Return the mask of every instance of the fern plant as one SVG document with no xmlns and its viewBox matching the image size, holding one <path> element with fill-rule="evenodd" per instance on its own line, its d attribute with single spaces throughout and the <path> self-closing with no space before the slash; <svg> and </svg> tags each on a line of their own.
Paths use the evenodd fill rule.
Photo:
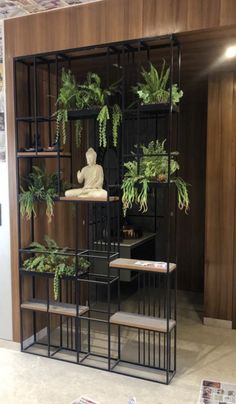
<svg viewBox="0 0 236 404">
<path fill-rule="evenodd" d="M 28 220 L 30 219 L 32 214 L 36 217 L 36 202 L 46 202 L 46 214 L 50 222 L 53 214 L 54 203 L 54 199 L 57 193 L 57 184 L 58 178 L 56 174 L 46 174 L 40 167 L 34 166 L 32 171 L 26 180 L 28 184 L 26 190 L 21 186 L 21 192 L 19 196 L 20 208 L 21 215 Z"/>
<path fill-rule="evenodd" d="M 68 69 L 67 73 L 64 69 L 62 72 L 62 84 L 57 101 L 58 109 L 56 112 L 57 119 L 56 134 L 56 140 L 57 142 L 60 136 L 62 144 L 65 144 L 67 139 L 68 110 L 80 110 L 92 108 L 99 108 L 100 110 L 97 119 L 99 126 L 99 146 L 106 147 L 107 143 L 106 134 L 107 122 L 110 118 L 110 114 L 108 106 L 108 98 L 118 92 L 118 82 L 114 83 L 107 89 L 102 87 L 101 78 L 95 73 L 89 72 L 84 83 L 81 84 L 77 83 L 74 77 Z M 118 104 L 114 104 L 111 109 L 113 141 L 114 147 L 117 143 L 118 128 L 121 123 L 122 115 L 121 110 Z M 79 146 L 81 142 L 82 126 L 82 122 L 78 119 L 75 123 L 75 137 L 76 145 Z"/>
<path fill-rule="evenodd" d="M 123 194 L 122 199 L 124 216 L 126 215 L 127 209 L 131 208 L 134 204 L 138 204 L 140 212 L 146 212 L 148 209 L 148 197 L 149 183 L 154 181 L 157 182 L 167 182 L 168 178 L 169 160 L 165 148 L 165 141 L 161 142 L 157 141 L 149 142 L 148 146 L 142 145 L 140 146 L 142 155 L 138 164 L 137 158 L 134 153 L 134 159 L 124 164 L 126 171 L 122 183 L 122 188 Z M 178 205 L 179 209 L 183 209 L 187 212 L 190 204 L 187 186 L 184 180 L 176 175 L 176 174 L 180 167 L 176 159 L 178 152 L 171 152 L 170 169 L 170 181 L 176 185 L 178 196 Z"/>
<path fill-rule="evenodd" d="M 34 255 L 24 261 L 23 266 L 24 269 L 29 271 L 54 273 L 53 287 L 54 291 L 54 297 L 56 301 L 60 294 L 60 279 L 65 276 L 76 276 L 77 271 L 75 258 L 67 255 L 62 255 L 67 253 L 67 248 L 60 249 L 56 242 L 52 239 L 47 236 L 44 236 L 45 244 L 41 244 L 37 242 L 30 243 L 31 251 Z M 90 266 L 90 262 L 82 257 L 78 258 L 78 269 L 83 272 L 87 271 Z"/>
<path fill-rule="evenodd" d="M 150 70 L 145 70 L 143 67 L 141 74 L 144 80 L 144 83 L 137 83 L 137 86 L 133 87 L 133 91 L 137 94 L 143 104 L 151 104 L 168 103 L 170 99 L 170 88 L 167 88 L 170 72 L 170 67 L 166 68 L 165 60 L 163 60 L 162 68 L 159 74 L 157 70 L 150 62 Z M 172 98 L 172 104 L 174 105 L 178 103 L 180 99 L 183 95 L 183 91 L 178 89 L 177 84 L 173 84 L 171 88 Z"/>
<path fill-rule="evenodd" d="M 57 195 L 58 183 L 58 177 L 56 173 L 51 174 L 47 174 L 41 167 L 33 166 L 32 171 L 26 180 L 27 184 L 27 188 L 25 189 L 21 186 L 21 192 L 19 196 L 20 208 L 21 215 L 30 221 L 32 213 L 36 218 L 36 206 L 37 202 L 44 202 L 46 205 L 46 214 L 50 223 L 53 215 L 54 204 L 54 200 Z M 70 184 L 66 185 L 62 180 L 60 184 L 62 190 L 64 191 Z"/>
<path fill-rule="evenodd" d="M 62 84 L 60 88 L 59 93 L 56 104 L 58 108 L 56 112 L 56 137 L 55 142 L 58 142 L 60 135 L 62 144 L 66 144 L 67 134 L 67 130 L 68 114 L 68 110 L 73 109 L 76 104 L 77 85 L 75 79 L 70 70 L 66 71 L 63 68 L 62 72 L 61 81 Z"/>
</svg>

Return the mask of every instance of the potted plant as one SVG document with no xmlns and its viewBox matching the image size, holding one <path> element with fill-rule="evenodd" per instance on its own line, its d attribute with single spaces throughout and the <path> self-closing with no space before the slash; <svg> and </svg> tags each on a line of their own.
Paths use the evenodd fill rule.
<svg viewBox="0 0 236 404">
<path fill-rule="evenodd" d="M 60 291 L 60 279 L 64 277 L 69 276 L 75 277 L 77 273 L 76 262 L 75 258 L 67 255 L 61 255 L 66 254 L 67 250 L 66 248 L 60 249 L 55 241 L 51 239 L 47 236 L 45 236 L 45 245 L 35 242 L 30 244 L 31 251 L 34 255 L 24 261 L 23 268 L 28 271 L 33 271 L 43 273 L 54 273 L 54 297 L 56 301 L 59 297 Z M 86 272 L 90 266 L 90 262 L 82 257 L 78 258 L 78 270 L 82 272 Z"/>
<path fill-rule="evenodd" d="M 81 84 L 77 84 L 75 79 L 70 70 L 66 71 L 63 68 L 62 75 L 62 83 L 57 101 L 58 109 L 56 112 L 57 120 L 57 139 L 61 133 L 62 139 L 62 143 L 65 144 L 67 136 L 66 129 L 66 124 L 68 121 L 68 111 L 73 110 L 81 110 L 98 108 L 98 113 L 97 120 L 99 123 L 99 145 L 105 147 L 107 143 L 106 134 L 107 122 L 110 118 L 110 113 L 112 117 L 112 123 L 113 143 L 115 147 L 117 144 L 118 128 L 121 123 L 122 115 L 119 105 L 115 103 L 110 109 L 108 106 L 108 99 L 118 91 L 117 83 L 113 83 L 108 89 L 102 88 L 101 79 L 97 74 L 89 72 L 85 82 Z M 80 120 L 75 120 L 75 131 L 76 145 L 80 144 L 82 129 L 82 124 Z"/>
<path fill-rule="evenodd" d="M 27 182 L 27 190 L 20 186 L 21 192 L 19 196 L 20 208 L 21 215 L 29 221 L 33 213 L 36 218 L 36 202 L 42 202 L 46 203 L 46 213 L 49 223 L 53 215 L 54 201 L 55 197 L 57 196 L 58 178 L 57 174 L 47 174 L 44 170 L 37 166 L 33 166 L 32 171 L 26 180 Z M 62 189 L 65 189 L 65 184 L 61 183 Z"/>
<path fill-rule="evenodd" d="M 141 74 L 144 80 L 143 84 L 139 82 L 132 90 L 138 95 L 142 105 L 153 104 L 167 104 L 170 100 L 170 88 L 167 89 L 170 72 L 170 67 L 166 68 L 166 63 L 164 59 L 160 73 L 159 73 L 152 63 L 150 63 L 150 70 L 145 70 L 143 66 L 142 69 Z M 179 103 L 180 99 L 183 95 L 183 91 L 178 89 L 177 84 L 173 84 L 171 88 L 171 92 L 172 104 L 175 105 Z"/>
<path fill-rule="evenodd" d="M 124 164 L 126 171 L 122 183 L 122 187 L 123 194 L 122 199 L 124 216 L 126 215 L 127 209 L 131 208 L 134 204 L 138 204 L 140 212 L 146 212 L 148 209 L 148 193 L 150 182 L 165 183 L 168 181 L 168 166 L 169 168 L 168 156 L 165 149 L 165 141 L 161 142 L 157 141 L 149 142 L 148 146 L 142 145 L 140 146 L 141 152 L 141 156 L 138 163 L 137 155 L 134 154 L 133 160 L 129 161 Z M 184 180 L 176 175 L 180 167 L 176 159 L 178 152 L 171 152 L 170 169 L 170 182 L 176 185 L 178 196 L 178 205 L 179 209 L 183 209 L 187 212 L 190 204 L 187 186 Z"/>
</svg>

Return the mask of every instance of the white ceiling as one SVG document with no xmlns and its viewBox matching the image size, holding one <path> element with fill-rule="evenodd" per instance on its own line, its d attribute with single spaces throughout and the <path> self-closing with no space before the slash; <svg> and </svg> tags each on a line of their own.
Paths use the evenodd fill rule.
<svg viewBox="0 0 236 404">
<path fill-rule="evenodd" d="M 100 0 L 0 0 L 0 20 L 6 18 L 20 16 L 52 9 L 64 7 L 69 7 L 67 6 L 98 1 Z"/>
</svg>

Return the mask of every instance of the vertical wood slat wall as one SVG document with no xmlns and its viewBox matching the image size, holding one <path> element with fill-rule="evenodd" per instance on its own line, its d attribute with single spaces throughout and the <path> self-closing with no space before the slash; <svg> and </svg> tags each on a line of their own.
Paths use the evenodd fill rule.
<svg viewBox="0 0 236 404">
<path fill-rule="evenodd" d="M 236 192 L 235 185 L 236 149 L 236 98 L 235 94 L 236 82 L 236 73 L 232 72 L 228 72 L 215 75 L 209 78 L 208 89 L 208 116 L 207 151 L 206 192 L 206 230 L 205 235 L 206 239 L 205 260 L 205 317 L 215 318 L 225 320 L 232 321 L 233 317 L 233 296 L 236 290 L 235 285 L 234 271 L 235 249 L 236 244 L 235 235 L 235 197 Z"/>
<path fill-rule="evenodd" d="M 122 40 L 152 36 L 175 32 L 188 31 L 195 29 L 204 29 L 229 25 L 236 23 L 236 5 L 234 0 L 104 0 L 97 2 L 7 20 L 4 24 L 5 34 L 6 87 L 7 107 L 7 116 L 8 150 L 10 185 L 11 235 L 11 255 L 13 302 L 13 332 L 14 340 L 19 340 L 19 309 L 17 248 L 18 244 L 17 235 L 16 197 L 15 146 L 14 103 L 13 78 L 13 57 L 17 56 L 97 44 Z"/>
</svg>

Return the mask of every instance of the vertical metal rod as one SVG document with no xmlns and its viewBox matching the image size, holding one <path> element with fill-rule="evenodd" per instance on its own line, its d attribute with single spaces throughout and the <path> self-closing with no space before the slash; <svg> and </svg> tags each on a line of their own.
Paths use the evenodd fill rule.
<svg viewBox="0 0 236 404">
<path fill-rule="evenodd" d="M 52 144 L 52 140 L 51 125 L 51 92 L 51 78 L 50 63 L 48 63 L 48 95 L 48 122 L 49 140 L 49 145 L 51 148 Z"/>
<path fill-rule="evenodd" d="M 79 357 L 81 348 L 80 343 L 81 342 L 80 337 L 80 324 L 81 326 L 79 314 L 80 292 L 80 289 L 81 285 L 79 280 L 78 271 L 79 270 L 78 265 L 78 258 L 79 238 L 79 229 L 78 231 L 79 225 L 79 205 L 80 204 L 76 203 L 76 217 L 75 221 L 76 225 L 75 244 L 75 262 L 76 268 L 75 289 L 75 296 L 76 312 L 75 329 L 76 339 L 77 357 L 77 361 L 79 364 Z"/>
<path fill-rule="evenodd" d="M 88 324 L 88 353 L 90 353 L 91 349 L 91 321 L 89 320 L 87 320 Z M 88 282 L 88 305 L 89 309 L 88 316 L 90 319 L 90 307 L 91 303 L 90 296 L 90 282 Z"/>
<path fill-rule="evenodd" d="M 108 306 L 108 357 L 108 370 L 112 369 L 111 368 L 111 326 L 110 322 L 111 310 L 111 303 L 110 278 L 110 262 L 111 242 L 111 222 L 110 213 L 111 215 L 110 208 L 110 187 L 108 187 L 107 204 L 107 225 L 106 229 L 107 233 L 107 266 L 108 270 L 107 274 L 108 280 L 108 287 L 107 296 L 108 302 L 107 300 Z M 109 162 L 108 164 L 108 170 L 109 168 Z"/>
<path fill-rule="evenodd" d="M 126 73 L 125 54 L 124 46 L 122 46 L 122 90 L 121 88 L 122 96 L 122 101 L 121 99 L 122 107 L 122 118 L 121 137 L 121 142 L 119 142 L 120 146 L 120 151 L 121 165 L 119 182 L 121 185 L 121 182 L 124 176 L 124 156 L 123 158 L 125 151 L 124 142 L 125 138 L 124 133 L 125 135 L 125 116 L 126 118 L 125 109 L 125 87 Z"/>
<path fill-rule="evenodd" d="M 50 347 L 51 343 L 50 326 L 50 314 L 49 310 L 50 302 L 50 290 L 49 285 L 50 279 L 48 276 L 47 281 L 47 329 L 48 345 L 48 357 L 50 357 Z"/>
<path fill-rule="evenodd" d="M 58 137 L 57 154 L 57 191 L 58 197 L 60 196 L 61 192 L 61 173 L 60 154 L 60 136 Z M 56 53 L 56 95 L 58 99 L 59 87 L 59 73 L 58 56 Z"/>
<path fill-rule="evenodd" d="M 34 310 L 33 312 L 33 328 L 34 342 L 36 342 L 36 314 Z M 35 276 L 32 276 L 32 296 L 34 300 L 36 296 L 35 295 Z"/>
<path fill-rule="evenodd" d="M 38 111 L 38 101 L 37 82 L 37 69 L 36 62 L 36 58 L 34 55 L 34 64 L 33 62 L 34 70 L 34 116 L 35 134 L 35 144 L 36 154 L 38 151 L 38 115 L 37 117 Z"/>
<path fill-rule="evenodd" d="M 140 300 L 141 298 L 140 293 L 141 295 L 140 288 L 140 272 L 138 272 L 138 314 L 142 313 L 141 312 L 141 304 Z M 139 328 L 138 331 L 138 363 L 140 364 L 141 359 L 140 356 L 140 351 L 141 347 L 140 345 L 141 343 L 140 338 L 140 334 L 141 332 Z"/>
<path fill-rule="evenodd" d="M 150 277 L 150 273 L 148 273 L 148 293 L 149 297 L 148 302 L 148 316 L 152 315 L 151 314 L 151 288 Z M 150 343 L 150 331 L 148 331 L 148 363 L 150 367 L 151 365 L 151 360 Z"/>
<path fill-rule="evenodd" d="M 121 355 L 121 328 L 118 324 L 118 359 L 120 359 Z M 118 271 L 118 311 L 120 311 L 121 307 L 121 301 L 120 303 L 121 298 L 120 291 L 120 268 Z"/>
<path fill-rule="evenodd" d="M 63 321 L 62 315 L 60 315 L 60 342 L 60 348 L 62 347 L 63 333 L 63 323 L 62 319 Z M 62 280 L 60 277 L 59 281 L 60 285 L 60 295 L 59 297 L 61 303 L 62 301 L 62 288 L 63 282 L 62 284 Z M 67 336 L 68 334 L 68 326 L 67 328 Z M 67 342 L 67 346 L 68 348 L 68 344 Z M 66 301 L 68 301 L 67 299 Z"/>
<path fill-rule="evenodd" d="M 110 315 L 110 305 L 111 305 L 110 301 L 111 297 L 110 286 L 110 280 L 108 280 L 108 294 L 107 292 L 108 298 L 108 369 L 110 372 L 111 368 L 111 332 Z"/>
<path fill-rule="evenodd" d="M 31 119 L 32 114 L 31 103 L 31 78 L 30 69 L 30 65 L 28 65 L 27 68 L 27 77 L 28 95 L 28 115 Z M 32 147 L 32 124 L 30 120 L 29 127 L 29 134 L 30 144 L 26 146 Z"/>
<path fill-rule="evenodd" d="M 145 305 L 146 307 L 145 295 L 146 291 L 145 288 L 146 290 L 145 279 L 145 275 L 146 275 L 144 271 L 143 276 L 143 315 L 145 315 L 146 309 Z M 145 355 L 146 351 L 145 353 L 146 348 L 145 343 L 145 330 L 143 330 L 143 363 L 145 366 Z"/>
<path fill-rule="evenodd" d="M 23 294 L 23 277 L 19 270 L 19 283 L 20 289 L 19 293 L 20 297 L 20 339 L 21 351 L 23 351 L 24 331 L 23 328 L 23 309 L 21 307 L 22 298 Z"/>
<path fill-rule="evenodd" d="M 156 275 L 154 272 L 153 277 L 154 293 L 153 310 L 153 315 L 155 318 L 156 312 Z M 153 365 L 155 368 L 155 364 L 156 348 L 155 343 L 156 345 L 155 336 L 155 332 L 153 332 Z"/>
<path fill-rule="evenodd" d="M 23 282 L 21 278 L 20 267 L 21 269 L 21 254 L 19 250 L 22 246 L 21 237 L 21 220 L 20 211 L 19 198 L 20 186 L 19 171 L 20 173 L 19 166 L 19 160 L 17 157 L 17 153 L 19 149 L 18 138 L 18 123 L 16 118 L 18 117 L 17 93 L 17 73 L 16 69 L 17 63 L 14 59 L 13 67 L 14 81 L 14 99 L 15 121 L 15 145 L 16 167 L 16 182 L 17 204 L 17 215 L 18 231 L 17 236 L 18 236 L 17 240 L 18 244 L 18 276 L 20 288 L 19 296 L 20 300 L 19 304 L 20 306 L 20 325 L 21 351 L 23 351 L 23 340 L 24 336 L 23 323 L 23 310 L 21 309 L 21 305 L 23 297 L 22 288 L 23 288 L 22 284 Z"/>
<path fill-rule="evenodd" d="M 170 177 L 171 173 L 171 142 L 173 125 L 172 124 L 173 114 L 172 95 L 173 73 L 174 62 L 173 55 L 174 50 L 173 45 L 173 37 L 171 37 L 170 46 L 170 96 L 169 115 L 169 119 L 168 142 L 168 205 L 167 203 L 168 209 L 168 233 L 167 238 L 168 236 L 167 251 L 167 283 L 166 306 L 166 310 L 167 318 L 166 316 L 167 324 L 167 356 L 166 360 L 167 370 L 167 385 L 169 382 L 169 371 L 170 339 L 170 334 L 169 336 L 170 331 L 169 327 L 170 315 L 170 275 L 171 277 L 170 268 L 171 246 L 170 247 L 171 239 L 171 195 L 170 197 L 171 189 Z"/>
<path fill-rule="evenodd" d="M 160 279 L 160 275 L 158 272 L 158 316 L 160 319 L 161 315 L 161 288 Z M 161 366 L 161 336 L 159 332 L 158 334 L 158 340 L 159 357 L 158 356 L 159 369 Z"/>
<path fill-rule="evenodd" d="M 140 102 L 138 102 L 137 107 L 137 175 L 139 175 L 140 171 L 140 157 L 141 159 L 140 152 Z M 140 56 L 141 58 L 140 51 L 140 42 L 139 40 L 138 47 L 138 70 L 137 75 L 139 79 L 141 67 L 141 63 Z"/>
</svg>

